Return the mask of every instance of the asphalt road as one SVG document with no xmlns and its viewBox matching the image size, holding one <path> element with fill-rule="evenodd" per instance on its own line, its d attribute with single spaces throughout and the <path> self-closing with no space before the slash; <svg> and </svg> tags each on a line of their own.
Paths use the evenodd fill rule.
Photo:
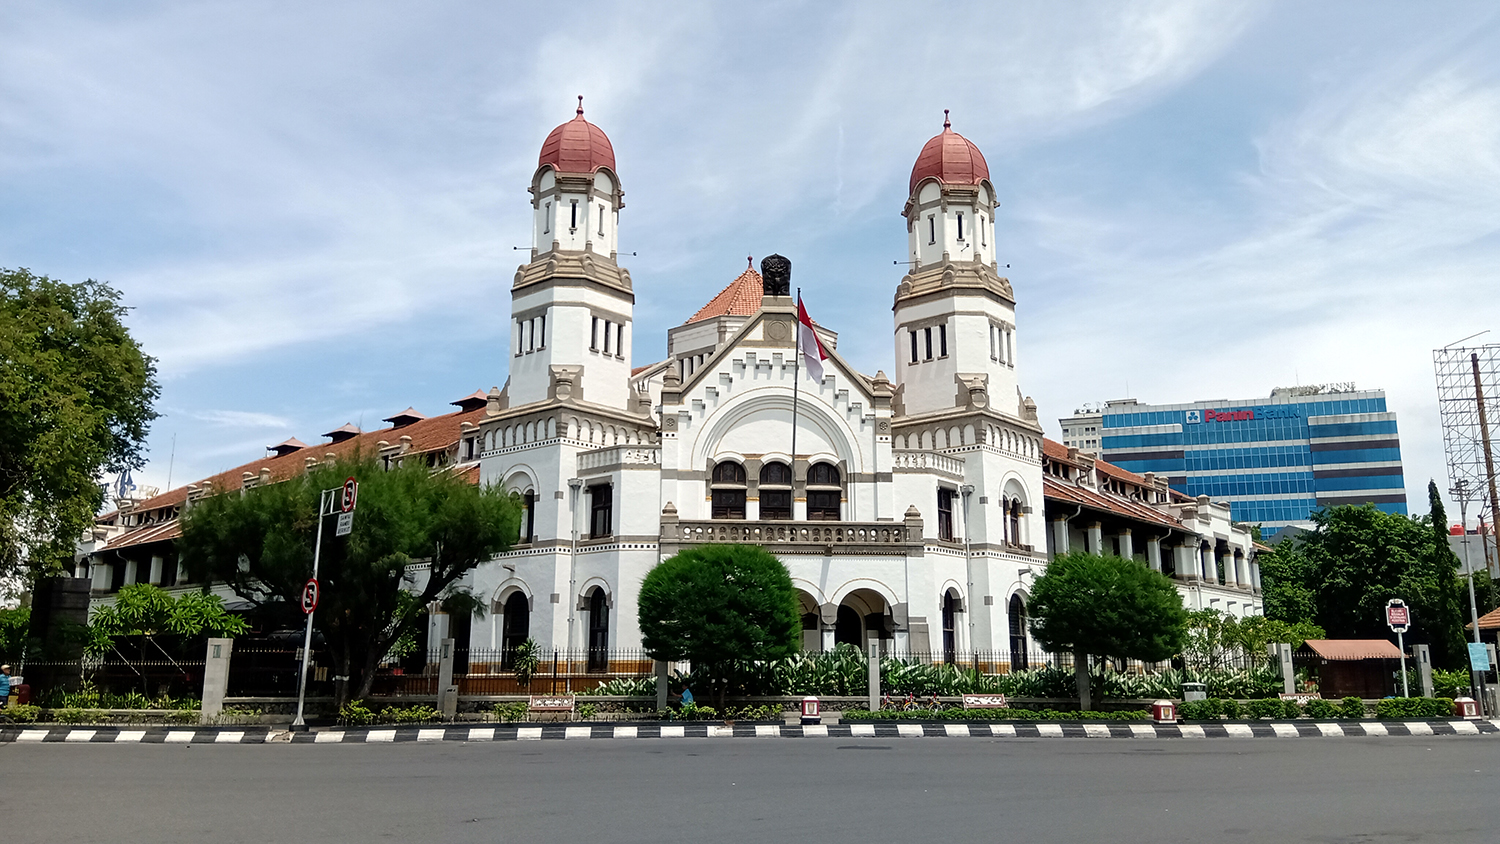
<svg viewBox="0 0 1500 844">
<path fill-rule="evenodd" d="M 1500 738 L 1437 738 L 1238 740 L 735 739 L 343 745 L 220 746 L 12 744 L 0 746 L 0 844 L 27 842 L 434 842 L 923 842 L 1310 842 L 1500 842 Z"/>
</svg>

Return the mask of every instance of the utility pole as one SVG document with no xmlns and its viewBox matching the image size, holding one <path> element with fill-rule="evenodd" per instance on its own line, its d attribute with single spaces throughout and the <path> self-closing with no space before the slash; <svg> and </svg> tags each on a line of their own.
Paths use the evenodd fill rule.
<svg viewBox="0 0 1500 844">
<path fill-rule="evenodd" d="M 1461 517 L 1462 541 L 1464 552 L 1464 561 L 1471 613 L 1472 641 L 1476 644 L 1481 643 L 1472 567 L 1469 552 L 1469 538 L 1466 511 L 1471 492 L 1467 480 L 1461 479 L 1456 481 L 1449 493 L 1459 502 Z M 1483 679 L 1479 672 L 1474 670 L 1471 658 L 1471 681 L 1474 690 L 1479 699 L 1480 712 L 1484 713 L 1484 703 L 1481 688 Z"/>
</svg>

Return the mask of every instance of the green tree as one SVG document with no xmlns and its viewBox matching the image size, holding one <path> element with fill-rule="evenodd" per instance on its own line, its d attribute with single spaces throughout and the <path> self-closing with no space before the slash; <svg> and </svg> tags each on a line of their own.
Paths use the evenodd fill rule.
<svg viewBox="0 0 1500 844">
<path fill-rule="evenodd" d="M 718 681 L 714 689 L 717 704 L 722 710 L 729 686 L 738 683 L 741 663 L 776 660 L 797 652 L 800 627 L 796 593 L 785 565 L 757 545 L 705 545 L 678 553 L 648 572 L 639 592 L 638 615 L 645 650 L 656 660 L 690 660 L 695 668 L 707 666 Z"/>
<path fill-rule="evenodd" d="M 1461 565 L 1448 540 L 1448 522 L 1439 490 L 1434 480 L 1430 480 L 1428 489 L 1430 512 L 1429 518 L 1432 535 L 1430 555 L 1421 575 L 1436 580 L 1436 588 L 1432 590 L 1436 615 L 1429 622 L 1429 636 L 1435 665 L 1453 669 L 1467 660 L 1463 620 L 1467 614 L 1468 606 L 1466 591 L 1458 575 Z M 1474 586 L 1490 586 L 1490 581 L 1487 572 L 1478 572 Z"/>
<path fill-rule="evenodd" d="M 1411 517 L 1385 512 L 1370 504 L 1327 508 L 1313 513 L 1314 530 L 1281 543 L 1274 551 L 1260 556 L 1268 617 L 1290 622 L 1309 621 L 1323 628 L 1332 638 L 1390 638 L 1384 619 L 1384 607 L 1390 598 L 1402 598 L 1412 609 L 1412 631 L 1406 635 L 1409 642 L 1432 644 L 1435 665 L 1450 667 L 1463 657 L 1461 604 L 1456 601 L 1459 586 L 1451 552 L 1445 555 L 1446 536 L 1439 545 L 1429 517 Z"/>
<path fill-rule="evenodd" d="M 94 280 L 69 285 L 25 270 L 0 270 L 0 579 L 23 568 L 29 581 L 44 573 L 60 573 L 72 557 L 77 539 L 89 528 L 103 503 L 102 472 L 118 472 L 142 466 L 141 445 L 156 414 L 151 405 L 159 394 L 154 360 L 143 352 L 123 324 L 127 312 L 115 290 Z"/>
<path fill-rule="evenodd" d="M 13 663 L 21 661 L 26 651 L 31 610 L 28 606 L 12 609 L 0 609 L 0 663 Z"/>
<path fill-rule="evenodd" d="M 1073 652 L 1081 708 L 1087 711 L 1091 707 L 1088 670 L 1088 655 L 1160 661 L 1179 654 L 1184 646 L 1188 616 L 1177 590 L 1168 578 L 1136 562 L 1116 557 L 1073 552 L 1056 557 L 1036 580 L 1029 608 L 1033 635 L 1048 650 Z"/>
<path fill-rule="evenodd" d="M 520 503 L 496 486 L 477 487 L 448 472 L 431 472 L 417 461 L 387 471 L 358 457 L 319 466 L 304 476 L 234 494 L 215 495 L 197 503 L 185 514 L 179 547 L 183 564 L 194 579 L 227 584 L 237 595 L 260 606 L 296 607 L 304 582 L 311 576 L 315 542 L 320 522 L 324 523 L 319 573 L 322 597 L 314 619 L 342 680 L 335 683 L 337 705 L 368 696 L 379 664 L 436 600 L 470 611 L 476 603 L 454 584 L 481 563 L 509 548 L 519 535 Z M 332 520 L 316 516 L 321 490 L 338 488 L 352 475 L 360 484 L 352 531 L 347 537 L 335 537 Z M 418 561 L 426 564 L 420 572 L 411 569 Z"/>
<path fill-rule="evenodd" d="M 116 637 L 141 637 L 143 654 L 148 643 L 164 655 L 169 655 L 156 638 L 165 635 L 184 640 L 206 635 L 219 636 L 235 636 L 243 633 L 249 628 L 243 619 L 227 611 L 218 596 L 204 593 L 185 593 L 175 598 L 162 588 L 149 584 L 133 584 L 121 588 L 116 595 L 114 603 L 101 605 L 94 610 L 89 620 L 90 637 L 89 652 L 99 654 L 114 649 Z"/>
</svg>

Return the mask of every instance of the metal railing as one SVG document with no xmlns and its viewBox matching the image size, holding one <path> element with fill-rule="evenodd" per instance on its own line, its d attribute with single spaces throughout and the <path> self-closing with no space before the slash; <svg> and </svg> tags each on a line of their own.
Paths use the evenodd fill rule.
<svg viewBox="0 0 1500 844">
<path fill-rule="evenodd" d="M 745 543 L 767 545 L 805 545 L 866 546 L 887 551 L 921 540 L 919 536 L 914 537 L 902 522 L 827 522 L 695 520 L 662 523 L 662 542 L 688 544 L 721 543 Z"/>
</svg>

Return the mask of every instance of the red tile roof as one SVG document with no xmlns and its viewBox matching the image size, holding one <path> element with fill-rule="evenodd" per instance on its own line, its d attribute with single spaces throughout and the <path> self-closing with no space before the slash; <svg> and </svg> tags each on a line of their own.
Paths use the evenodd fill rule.
<svg viewBox="0 0 1500 844">
<path fill-rule="evenodd" d="M 307 458 L 314 457 L 320 460 L 328 453 L 339 457 L 359 453 L 375 456 L 380 440 L 395 446 L 404 435 L 412 438 L 408 454 L 421 454 L 453 446 L 459 440 L 462 422 L 478 423 L 485 415 L 484 407 L 427 418 L 400 428 L 387 428 L 361 433 L 340 442 L 312 446 L 280 456 L 270 455 L 219 473 L 196 483 L 199 487 L 209 483 L 215 493 L 243 488 L 243 474 L 248 471 L 258 479 L 262 469 L 269 469 L 271 482 L 284 480 L 305 472 Z M 143 512 L 182 505 L 187 499 L 188 486 L 184 485 L 137 503 L 132 512 Z M 140 530 L 135 530 L 115 540 L 110 547 L 119 547 Z"/>
<path fill-rule="evenodd" d="M 942 132 L 929 140 L 922 149 L 914 165 L 909 182 L 909 192 L 914 191 L 923 179 L 934 177 L 944 184 L 975 185 L 989 179 L 987 164 L 980 150 L 971 142 L 958 133 L 953 132 L 945 109 L 944 127 Z"/>
<path fill-rule="evenodd" d="M 1099 492 L 1096 488 L 1080 486 L 1071 481 L 1044 474 L 1044 497 L 1080 505 L 1093 510 L 1110 513 L 1138 521 L 1169 527 L 1180 527 L 1180 523 L 1169 515 L 1143 502 L 1119 498 L 1114 495 Z"/>
<path fill-rule="evenodd" d="M 1481 630 L 1490 630 L 1500 628 L 1500 608 L 1479 617 L 1478 621 L 1478 625 Z M 1473 622 L 1464 624 L 1466 629 L 1473 629 Z"/>
<path fill-rule="evenodd" d="M 580 96 L 575 118 L 556 127 L 545 140 L 539 156 L 539 166 L 550 165 L 563 173 L 592 173 L 601 167 L 615 170 L 615 159 L 611 142 L 603 130 L 583 118 L 582 96 Z"/>
<path fill-rule="evenodd" d="M 1324 659 L 1336 661 L 1353 661 L 1369 659 L 1400 659 L 1403 653 L 1387 639 L 1364 639 L 1318 640 L 1310 639 L 1304 644 Z"/>
<path fill-rule="evenodd" d="M 727 315 L 750 316 L 759 311 L 764 293 L 763 280 L 760 274 L 752 268 L 745 271 L 692 316 L 685 324 Z"/>
</svg>

